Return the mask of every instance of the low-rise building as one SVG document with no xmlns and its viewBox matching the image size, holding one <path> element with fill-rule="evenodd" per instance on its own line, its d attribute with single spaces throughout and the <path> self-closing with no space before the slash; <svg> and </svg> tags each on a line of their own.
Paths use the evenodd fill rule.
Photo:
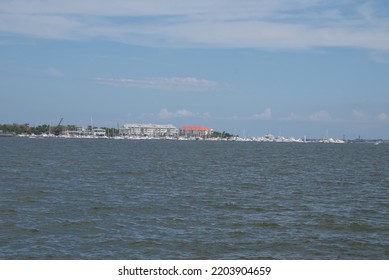
<svg viewBox="0 0 389 280">
<path fill-rule="evenodd" d="M 63 131 L 62 135 L 73 137 L 86 137 L 84 138 L 91 137 L 106 137 L 106 130 L 101 128 L 86 129 L 86 128 L 81 127 L 77 127 L 77 130 L 73 131 L 68 131 L 70 130 L 64 131 Z"/>
<path fill-rule="evenodd" d="M 183 136 L 187 138 L 209 138 L 211 135 L 213 131 L 213 129 L 212 128 L 197 126 L 185 126 L 180 128 L 180 136 Z"/>
<path fill-rule="evenodd" d="M 156 137 L 176 137 L 178 134 L 178 129 L 174 126 L 170 124 L 166 125 L 148 124 L 124 124 L 122 128 L 118 129 L 120 130 L 120 135 L 127 136 L 136 136 L 143 137 L 141 136 Z"/>
</svg>

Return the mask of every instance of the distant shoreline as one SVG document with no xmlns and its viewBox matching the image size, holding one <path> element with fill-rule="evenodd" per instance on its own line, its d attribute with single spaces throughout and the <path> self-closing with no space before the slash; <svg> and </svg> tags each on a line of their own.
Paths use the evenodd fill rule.
<svg viewBox="0 0 389 280">
<path fill-rule="evenodd" d="M 134 140 L 189 140 L 212 141 L 227 141 L 250 142 L 264 142 L 287 143 L 333 143 L 337 144 L 352 143 L 372 143 L 377 145 L 383 143 L 388 143 L 389 139 L 371 139 L 357 138 L 352 140 L 346 139 L 330 138 L 301 138 L 277 136 L 271 134 L 267 134 L 263 136 L 249 137 L 242 137 L 224 132 L 222 133 L 215 131 L 206 137 L 198 136 L 194 137 L 181 135 L 165 136 L 135 135 L 124 135 L 120 134 L 120 130 L 115 128 L 105 128 L 101 129 L 89 127 L 86 131 L 82 130 L 85 134 L 72 135 L 69 131 L 78 129 L 75 125 L 64 125 L 60 127 L 61 134 L 57 135 L 54 134 L 56 127 L 52 127 L 49 125 L 40 125 L 35 127 L 31 127 L 27 124 L 0 124 L 0 137 L 2 137 L 46 138 L 99 139 Z M 101 135 L 96 135 L 95 131 L 102 130 L 105 132 Z"/>
<path fill-rule="evenodd" d="M 267 135 L 259 137 L 249 137 L 243 138 L 238 136 L 229 138 L 217 138 L 183 137 L 171 137 L 129 136 L 115 136 L 111 137 L 105 136 L 70 136 L 64 135 L 56 136 L 53 134 L 46 134 L 40 135 L 28 134 L 0 133 L 0 138 L 8 138 L 13 137 L 33 139 L 96 139 L 119 140 L 158 140 L 185 141 L 212 141 L 235 142 L 247 142 L 270 143 L 313 143 L 336 144 L 372 144 L 376 145 L 389 143 L 389 140 L 375 139 L 366 139 L 344 140 L 330 138 L 328 139 L 311 139 L 276 137 L 269 137 L 272 135 Z"/>
</svg>

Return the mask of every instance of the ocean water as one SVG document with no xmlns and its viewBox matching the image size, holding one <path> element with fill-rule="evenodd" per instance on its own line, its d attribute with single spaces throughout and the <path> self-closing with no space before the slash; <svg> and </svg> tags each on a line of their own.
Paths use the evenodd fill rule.
<svg viewBox="0 0 389 280">
<path fill-rule="evenodd" d="M 0 259 L 389 259 L 389 144 L 330 144 L 268 143 L 144 140 L 143 141 L 88 139 L 44 139 L 0 138 Z"/>
</svg>

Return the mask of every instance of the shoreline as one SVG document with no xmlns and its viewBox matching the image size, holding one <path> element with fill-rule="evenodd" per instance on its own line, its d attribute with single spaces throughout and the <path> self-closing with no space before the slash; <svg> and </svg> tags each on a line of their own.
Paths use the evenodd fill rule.
<svg viewBox="0 0 389 280">
<path fill-rule="evenodd" d="M 315 143 L 338 144 L 364 143 L 377 145 L 381 144 L 388 143 L 388 140 L 377 139 L 365 140 L 367 139 L 345 140 L 341 140 L 336 138 L 320 139 L 308 139 L 289 137 L 275 137 L 271 135 L 267 135 L 258 137 L 246 137 L 246 138 L 235 136 L 237 137 L 225 138 L 212 138 L 190 137 L 162 137 L 140 136 L 116 136 L 112 137 L 104 136 L 76 136 L 64 135 L 56 136 L 52 134 L 49 135 L 45 134 L 41 135 L 27 134 L 2 134 L 0 138 L 6 138 L 13 137 L 35 139 L 95 139 L 118 140 L 127 140 L 131 141 L 138 140 L 159 140 L 182 141 L 207 141 L 230 142 L 247 142 L 270 143 Z"/>
</svg>

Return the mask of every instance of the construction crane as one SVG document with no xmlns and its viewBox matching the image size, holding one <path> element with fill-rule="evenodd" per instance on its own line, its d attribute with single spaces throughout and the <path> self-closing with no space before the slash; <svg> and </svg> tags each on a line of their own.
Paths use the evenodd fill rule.
<svg viewBox="0 0 389 280">
<path fill-rule="evenodd" d="M 63 119 L 62 117 L 56 128 L 55 129 L 55 136 L 59 136 L 61 132 L 61 127 L 60 126 L 63 120 Z"/>
</svg>

